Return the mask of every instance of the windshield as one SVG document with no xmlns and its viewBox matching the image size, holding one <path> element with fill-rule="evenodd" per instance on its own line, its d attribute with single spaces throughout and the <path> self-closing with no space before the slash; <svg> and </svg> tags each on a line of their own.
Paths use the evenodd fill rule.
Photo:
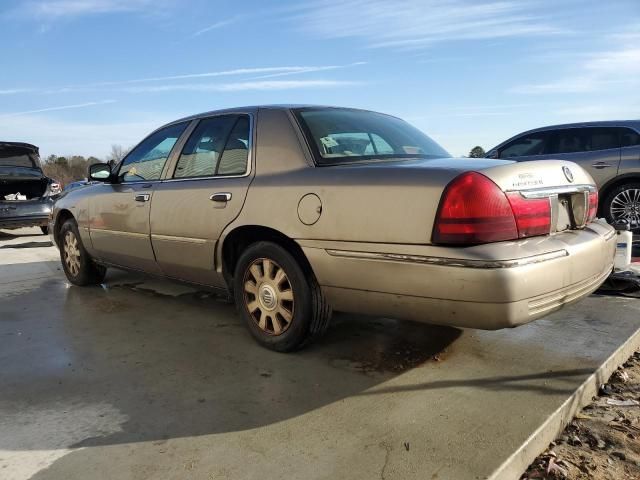
<svg viewBox="0 0 640 480">
<path fill-rule="evenodd" d="M 331 108 L 305 108 L 293 110 L 305 133 L 313 150 L 318 165 L 330 165 L 370 160 L 406 158 L 434 158 L 451 157 L 446 151 L 426 135 L 404 121 L 391 116 L 373 112 L 356 110 Z"/>
</svg>

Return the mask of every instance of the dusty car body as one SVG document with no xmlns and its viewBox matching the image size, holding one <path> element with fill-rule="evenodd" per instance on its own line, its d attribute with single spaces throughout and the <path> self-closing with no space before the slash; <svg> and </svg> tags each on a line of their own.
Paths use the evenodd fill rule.
<svg viewBox="0 0 640 480">
<path fill-rule="evenodd" d="M 38 226 L 46 233 L 49 217 L 53 203 L 53 197 L 60 192 L 60 185 L 43 174 L 40 164 L 38 147 L 30 144 L 17 142 L 0 142 L 0 228 L 14 228 Z"/>
<path fill-rule="evenodd" d="M 640 231 L 640 120 L 627 120 L 625 121 L 608 121 L 588 122 L 548 126 L 527 131 L 517 135 L 496 146 L 487 153 L 487 157 L 510 159 L 516 161 L 555 159 L 571 161 L 580 165 L 594 178 L 600 193 L 600 207 L 599 212 L 611 225 L 623 219 Z"/>
<path fill-rule="evenodd" d="M 615 247 L 615 232 L 606 223 L 594 220 L 597 194 L 592 177 L 572 162 L 554 161 L 519 163 L 504 160 L 452 158 L 425 135 L 395 117 L 358 110 L 321 107 L 268 106 L 244 108 L 205 113 L 171 123 L 150 135 L 112 171 L 104 166 L 93 167 L 90 177 L 104 182 L 62 193 L 51 215 L 50 229 L 69 279 L 77 284 L 96 283 L 104 276 L 104 266 L 124 267 L 229 291 L 258 342 L 281 351 L 296 349 L 325 329 L 332 309 L 446 325 L 487 329 L 511 327 L 528 322 L 592 293 L 611 272 Z M 206 133 L 205 122 L 220 123 L 226 118 L 236 122 L 231 133 Z M 225 147 L 210 147 L 220 135 L 226 138 Z M 234 133 L 241 121 L 246 123 L 243 135 Z M 207 163 L 212 150 L 217 152 L 210 168 Z"/>
</svg>

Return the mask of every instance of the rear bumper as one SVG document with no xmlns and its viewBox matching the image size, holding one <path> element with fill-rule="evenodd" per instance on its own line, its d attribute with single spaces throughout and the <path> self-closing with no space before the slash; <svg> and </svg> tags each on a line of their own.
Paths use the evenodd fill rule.
<svg viewBox="0 0 640 480">
<path fill-rule="evenodd" d="M 28 201 L 0 201 L 0 228 L 5 228 L 9 229 L 26 227 L 41 226 L 47 226 L 50 213 L 52 209 L 53 199 L 45 198 Z"/>
<path fill-rule="evenodd" d="M 300 241 L 301 245 L 329 301 L 336 310 L 406 319 L 435 324 L 485 329 L 498 329 L 520 325 L 539 318 L 580 299 L 596 290 L 612 270 L 616 244 L 615 231 L 607 224 L 593 223 L 583 230 L 560 233 L 556 235 L 456 249 L 430 246 L 358 244 L 355 249 L 344 242 L 325 242 L 324 248 L 319 248 L 318 242 Z"/>
</svg>

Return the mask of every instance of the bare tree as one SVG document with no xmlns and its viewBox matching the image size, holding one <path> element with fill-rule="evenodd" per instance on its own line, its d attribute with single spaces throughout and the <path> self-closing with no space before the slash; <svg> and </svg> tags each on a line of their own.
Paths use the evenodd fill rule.
<svg viewBox="0 0 640 480">
<path fill-rule="evenodd" d="M 110 162 L 118 163 L 125 157 L 129 149 L 125 149 L 122 145 L 116 144 L 111 145 L 111 152 L 107 156 L 107 160 Z"/>
</svg>

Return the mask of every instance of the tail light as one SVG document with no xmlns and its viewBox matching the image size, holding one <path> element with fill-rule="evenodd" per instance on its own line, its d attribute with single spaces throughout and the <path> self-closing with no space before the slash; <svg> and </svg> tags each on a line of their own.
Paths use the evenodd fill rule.
<svg viewBox="0 0 640 480">
<path fill-rule="evenodd" d="M 597 190 L 589 193 L 588 204 L 588 208 L 587 223 L 592 222 L 596 218 L 598 207 L 599 197 Z"/>
<path fill-rule="evenodd" d="M 446 187 L 439 207 L 433 233 L 433 242 L 443 244 L 476 244 L 510 240 L 549 233 L 551 225 L 551 210 L 548 198 L 536 199 L 525 199 L 518 192 L 506 194 L 491 180 L 478 172 L 468 172 L 457 177 Z"/>
</svg>

